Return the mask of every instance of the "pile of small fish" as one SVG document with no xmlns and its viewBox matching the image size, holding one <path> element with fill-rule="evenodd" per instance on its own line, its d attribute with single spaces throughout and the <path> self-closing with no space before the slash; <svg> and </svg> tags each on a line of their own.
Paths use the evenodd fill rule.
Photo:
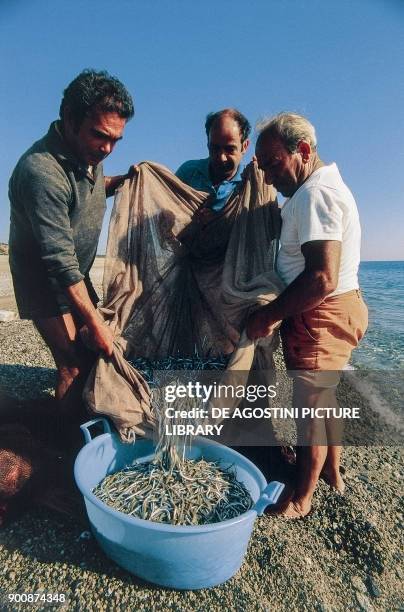
<svg viewBox="0 0 404 612">
<path fill-rule="evenodd" d="M 232 469 L 223 469 L 217 463 L 204 460 L 181 459 L 174 467 L 164 467 L 163 462 L 157 457 L 154 461 L 140 462 L 107 477 L 92 491 L 99 499 L 116 510 L 142 519 L 175 525 L 201 525 L 220 522 L 237 516 L 249 510 L 253 504 L 250 494 L 243 484 L 238 481 Z"/>
</svg>

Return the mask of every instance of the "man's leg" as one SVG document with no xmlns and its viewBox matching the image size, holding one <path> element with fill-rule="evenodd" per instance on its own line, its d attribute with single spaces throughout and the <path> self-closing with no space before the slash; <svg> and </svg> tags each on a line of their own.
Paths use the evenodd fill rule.
<svg viewBox="0 0 404 612">
<path fill-rule="evenodd" d="M 297 420 L 298 438 L 298 444 L 296 460 L 297 472 L 297 484 L 294 496 L 286 508 L 281 509 L 281 514 L 288 518 L 300 518 L 307 515 L 311 509 L 312 498 L 320 476 L 324 478 L 333 488 L 343 492 L 345 486 L 340 473 L 341 446 L 334 444 L 340 442 L 342 434 L 342 420 L 315 418 L 306 418 Z M 336 392 L 336 385 L 339 378 L 337 373 L 323 373 L 320 381 L 313 379 L 313 372 L 301 375 L 294 378 L 293 406 L 299 408 L 299 413 L 303 407 L 310 408 L 324 408 L 337 407 Z M 319 381 L 330 386 L 319 387 Z M 329 445 L 331 440 L 334 445 Z"/>
<path fill-rule="evenodd" d="M 331 417 L 325 419 L 325 425 L 327 444 L 327 455 L 321 476 L 332 488 L 343 494 L 345 489 L 345 484 L 342 478 L 340 470 L 340 464 L 342 449 L 341 445 L 343 437 L 344 424 L 343 419 L 339 419 Z M 338 409 L 338 404 L 336 395 L 336 391 L 340 378 L 340 372 L 321 372 L 322 380 L 330 385 L 322 390 L 318 395 L 319 407 Z M 316 401 L 315 397 L 311 397 L 314 403 Z"/>
<path fill-rule="evenodd" d="M 55 317 L 37 319 L 33 322 L 51 351 L 57 368 L 57 382 L 55 390 L 55 396 L 58 403 L 61 415 L 72 417 L 80 410 L 82 385 L 78 384 L 80 379 L 88 373 L 92 362 L 91 357 L 80 343 L 78 336 L 78 327 L 73 317 L 69 312 Z"/>
<path fill-rule="evenodd" d="M 321 476 L 331 487 L 340 493 L 343 494 L 345 490 L 345 484 L 340 471 L 340 463 L 342 451 L 342 446 L 330 445 L 327 451 L 327 456 Z"/>
<path fill-rule="evenodd" d="M 327 457 L 327 437 L 324 419 L 314 419 L 306 418 L 297 420 L 298 445 L 296 457 L 297 477 L 297 484 L 293 498 L 280 513 L 287 518 L 300 518 L 307 515 L 311 511 L 312 498 Z M 299 413 L 303 407 L 309 408 L 324 406 L 324 402 L 328 402 L 328 389 L 316 387 L 311 380 L 298 376 L 294 378 L 293 391 L 293 406 L 299 409 Z"/>
</svg>

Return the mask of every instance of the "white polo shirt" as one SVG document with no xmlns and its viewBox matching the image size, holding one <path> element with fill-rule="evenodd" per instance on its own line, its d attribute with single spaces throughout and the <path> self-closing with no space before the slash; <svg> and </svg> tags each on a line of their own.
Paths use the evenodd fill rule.
<svg viewBox="0 0 404 612">
<path fill-rule="evenodd" d="M 281 211 L 282 225 L 280 240 L 281 246 L 278 256 L 277 265 L 278 272 L 287 286 L 304 270 L 305 261 L 300 247 L 307 242 L 317 240 L 336 240 L 342 243 L 340 268 L 337 289 L 330 295 L 337 295 L 358 288 L 358 270 L 360 259 L 360 246 L 361 232 L 357 207 L 353 195 L 343 181 L 335 163 L 316 169 L 292 197 L 285 201 Z"/>
</svg>

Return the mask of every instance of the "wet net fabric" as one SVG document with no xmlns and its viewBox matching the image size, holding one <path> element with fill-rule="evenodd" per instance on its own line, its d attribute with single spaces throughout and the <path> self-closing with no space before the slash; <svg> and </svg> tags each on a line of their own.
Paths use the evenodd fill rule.
<svg viewBox="0 0 404 612">
<path fill-rule="evenodd" d="M 100 357 L 86 386 L 85 398 L 92 411 L 106 414 L 112 418 L 122 438 L 129 439 L 131 433 L 144 433 L 155 425 L 150 405 L 150 394 L 146 382 L 127 361 L 142 357 L 155 361 L 170 356 L 188 357 L 197 354 L 203 358 L 231 354 L 228 369 L 247 371 L 253 367 L 272 368 L 272 351 L 277 341 L 275 335 L 253 344 L 247 339 L 243 330 L 248 313 L 253 309 L 273 300 L 283 288 L 274 270 L 274 265 L 280 231 L 280 216 L 275 193 L 264 181 L 263 174 L 253 162 L 246 168 L 240 189 L 233 194 L 222 211 L 204 217 L 199 213 L 209 202 L 209 195 L 195 190 L 183 183 L 165 167 L 151 162 L 140 163 L 138 177 L 126 181 L 116 197 L 110 223 L 103 282 L 104 304 L 100 310 L 116 334 L 114 354 L 111 359 Z"/>
</svg>

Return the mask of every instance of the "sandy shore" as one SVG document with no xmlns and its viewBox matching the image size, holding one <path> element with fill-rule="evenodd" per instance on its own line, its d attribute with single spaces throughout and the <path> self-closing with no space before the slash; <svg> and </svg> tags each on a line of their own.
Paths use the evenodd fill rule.
<svg viewBox="0 0 404 612">
<path fill-rule="evenodd" d="M 313 514 L 303 521 L 291 522 L 267 516 L 257 519 L 244 564 L 235 577 L 222 586 L 195 592 L 176 592 L 149 585 L 120 569 L 105 557 L 89 533 L 88 522 L 71 519 L 39 507 L 33 507 L 0 531 L 0 610 L 47 610 L 59 608 L 66 610 L 148 610 L 208 611 L 212 610 L 261 611 L 306 610 L 324 612 L 352 610 L 404 610 L 404 574 L 401 542 L 404 510 L 401 498 L 404 461 L 400 447 L 346 447 L 344 454 L 347 488 L 346 496 L 340 497 L 321 482 L 316 495 Z M 51 395 L 54 378 L 53 361 L 47 349 L 29 321 L 0 322 L 0 364 L 1 390 L 7 395 L 29 403 L 45 400 Z M 66 594 L 67 603 L 63 605 L 10 604 L 8 593 L 42 592 Z M 341 385 L 340 398 L 345 405 L 360 405 L 368 422 L 376 429 L 384 427 L 366 399 L 345 383 Z M 0 308 L 14 308 L 6 257 L 0 255 Z M 97 259 L 93 281 L 100 286 L 103 259 Z M 271 476 L 277 476 L 274 466 L 266 465 Z"/>
<path fill-rule="evenodd" d="M 17 311 L 13 289 L 12 279 L 10 273 L 9 264 L 7 255 L 0 255 L 0 310 L 9 310 L 17 312 Z M 96 289 L 100 291 L 99 295 L 101 295 L 102 279 L 103 274 L 104 258 L 102 257 L 96 257 L 93 267 L 90 274 L 93 283 Z"/>
</svg>

